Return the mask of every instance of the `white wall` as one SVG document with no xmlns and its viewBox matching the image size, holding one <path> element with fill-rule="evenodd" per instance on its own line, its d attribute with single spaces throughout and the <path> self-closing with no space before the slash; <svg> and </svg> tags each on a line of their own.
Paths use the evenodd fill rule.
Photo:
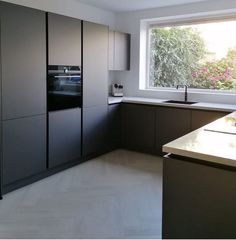
<svg viewBox="0 0 236 240">
<path fill-rule="evenodd" d="M 156 98 L 177 99 L 183 99 L 183 93 L 176 91 L 155 91 L 139 90 L 139 55 L 140 33 L 140 20 L 144 19 L 148 19 L 161 17 L 181 15 L 205 12 L 222 10 L 226 9 L 236 9 L 236 0 L 209 0 L 209 1 L 170 7 L 133 12 L 121 13 L 116 15 L 116 29 L 120 31 L 131 33 L 131 71 L 127 72 L 116 72 L 113 77 L 114 81 L 121 82 L 124 84 L 124 90 L 126 96 L 133 96 L 152 97 Z M 216 95 L 207 93 L 203 94 L 189 93 L 189 100 L 211 102 L 232 103 L 236 104 L 236 95 L 230 95 L 220 94 Z"/>
<path fill-rule="evenodd" d="M 6 2 L 14 3 L 16 4 L 25 6 L 30 7 L 41 10 L 55 13 L 76 18 L 106 25 L 113 27 L 114 25 L 115 18 L 115 14 L 111 12 L 107 11 L 94 7 L 83 4 L 76 0 L 3 0 Z"/>
</svg>

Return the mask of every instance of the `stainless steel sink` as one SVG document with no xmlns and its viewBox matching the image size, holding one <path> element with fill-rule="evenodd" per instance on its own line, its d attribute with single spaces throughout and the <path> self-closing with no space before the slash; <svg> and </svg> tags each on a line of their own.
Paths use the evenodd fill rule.
<svg viewBox="0 0 236 240">
<path fill-rule="evenodd" d="M 170 100 L 166 101 L 163 102 L 165 103 L 169 103 L 180 104 L 191 105 L 196 103 L 198 102 L 184 101 Z"/>
</svg>

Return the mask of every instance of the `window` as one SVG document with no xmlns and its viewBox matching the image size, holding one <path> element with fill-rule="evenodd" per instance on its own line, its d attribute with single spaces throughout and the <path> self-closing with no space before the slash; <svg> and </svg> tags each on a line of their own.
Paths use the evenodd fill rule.
<svg viewBox="0 0 236 240">
<path fill-rule="evenodd" d="M 147 52 L 146 83 L 146 88 L 169 88 L 176 87 L 177 84 L 187 84 L 190 88 L 197 89 L 204 89 L 216 91 L 220 90 L 233 92 L 236 91 L 236 36 L 235 32 L 236 26 L 236 19 L 225 20 L 185 23 L 175 25 L 171 24 L 159 26 L 150 24 L 148 26 L 148 38 L 147 42 L 148 48 Z"/>
</svg>

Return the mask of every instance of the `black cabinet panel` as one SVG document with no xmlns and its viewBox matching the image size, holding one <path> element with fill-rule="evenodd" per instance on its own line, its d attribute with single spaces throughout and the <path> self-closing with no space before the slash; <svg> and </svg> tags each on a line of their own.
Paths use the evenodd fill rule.
<svg viewBox="0 0 236 240">
<path fill-rule="evenodd" d="M 101 152 L 105 149 L 107 148 L 107 128 L 108 112 L 107 105 L 103 106 L 102 104 L 101 106 L 97 106 L 83 109 L 83 156 L 87 156 Z"/>
<path fill-rule="evenodd" d="M 1 31 L 2 77 L 2 117 L 4 120 L 42 114 L 46 113 L 46 26 L 45 13 L 40 11 L 15 5 L 7 4 L 1 4 L 0 12 L 1 14 Z"/>
<path fill-rule="evenodd" d="M 162 151 L 162 147 L 163 145 L 172 141 L 190 132 L 191 130 L 191 111 L 186 109 L 171 108 L 167 108 L 162 107 L 158 108 L 157 107 L 156 118 L 156 148 L 157 150 L 161 155 Z"/>
<path fill-rule="evenodd" d="M 13 120 L 8 120 L 3 122 L 3 185 L 6 185 L 33 175 L 41 172 L 46 170 L 46 115 L 37 116 L 28 118 L 24 118 Z"/>
<path fill-rule="evenodd" d="M 48 16 L 48 28 L 49 60 L 49 65 L 64 65 L 81 66 L 81 21 L 77 19 L 72 18 L 60 15 L 49 13 Z"/>
<path fill-rule="evenodd" d="M 141 105 L 125 104 L 123 107 L 123 143 L 125 147 L 138 150 L 145 151 L 152 151 L 155 147 L 155 108 L 148 106 Z"/>
<path fill-rule="evenodd" d="M 49 167 L 54 167 L 77 159 L 81 157 L 81 109 L 78 108 L 74 109 L 64 110 L 52 112 L 49 113 Z"/>
<path fill-rule="evenodd" d="M 221 112 L 209 111 L 193 110 L 192 112 L 191 127 L 191 131 L 195 130 L 218 119 L 224 116 L 229 113 Z"/>
<path fill-rule="evenodd" d="M 236 199 L 236 185 L 234 184 L 236 180 L 236 172 L 214 166 L 209 166 L 196 163 L 197 162 L 204 162 L 196 159 L 192 159 L 193 162 L 175 158 L 166 158 L 163 162 L 163 225 L 162 234 L 163 239 L 236 239 L 236 224 L 235 217 L 236 207 L 235 203 Z"/>
<path fill-rule="evenodd" d="M 109 105 L 108 110 L 108 144 L 112 147 L 117 147 L 121 146 L 122 127 L 122 108 L 121 104 L 116 104 L 112 105 Z"/>
<path fill-rule="evenodd" d="M 84 22 L 83 25 L 83 103 L 84 107 L 92 107 L 98 105 L 107 105 L 108 91 L 108 27 L 106 26 L 88 22 Z"/>
<path fill-rule="evenodd" d="M 89 156 L 97 154 L 103 151 L 107 148 L 108 116 L 108 108 L 107 104 L 108 94 L 108 28 L 109 27 L 89 22 L 83 22 L 83 156 Z"/>
</svg>

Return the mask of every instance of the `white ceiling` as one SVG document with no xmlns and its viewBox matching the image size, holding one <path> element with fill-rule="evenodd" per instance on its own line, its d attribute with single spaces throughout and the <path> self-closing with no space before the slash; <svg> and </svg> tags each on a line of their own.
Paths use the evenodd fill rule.
<svg viewBox="0 0 236 240">
<path fill-rule="evenodd" d="M 115 12 L 119 12 L 134 11 L 148 9 L 161 7 L 177 5 L 185 4 L 190 3 L 206 1 L 207 0 L 77 0 L 77 1 L 103 9 L 108 10 Z"/>
</svg>

